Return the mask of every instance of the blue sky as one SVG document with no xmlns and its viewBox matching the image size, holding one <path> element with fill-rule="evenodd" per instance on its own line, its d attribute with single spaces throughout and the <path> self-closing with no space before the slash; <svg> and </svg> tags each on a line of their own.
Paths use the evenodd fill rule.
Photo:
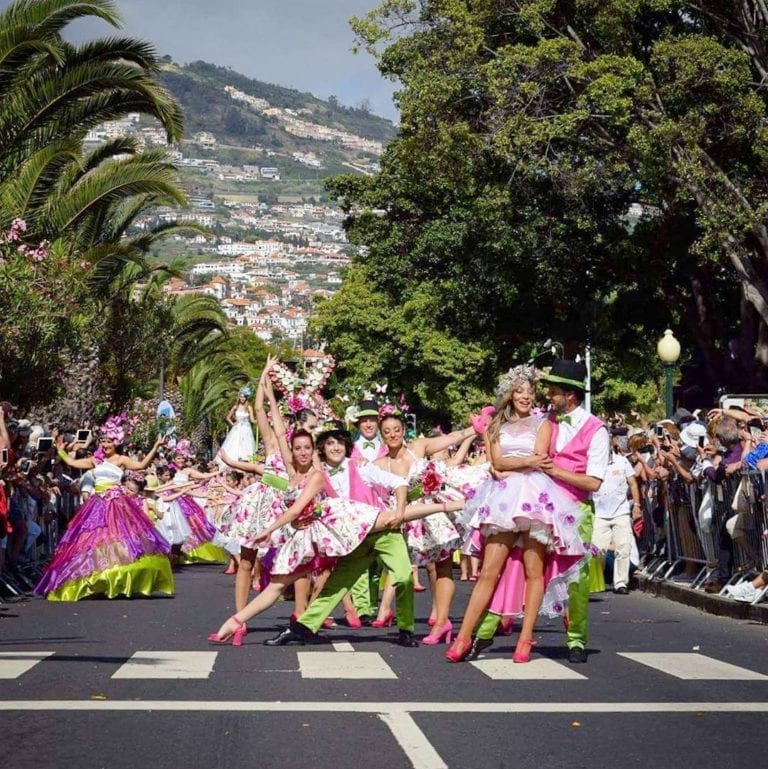
<svg viewBox="0 0 768 769">
<path fill-rule="evenodd" d="M 334 93 L 343 104 L 354 105 L 367 97 L 374 112 L 395 119 L 396 111 L 391 98 L 395 85 L 381 77 L 372 58 L 364 53 L 356 55 L 351 52 L 354 40 L 348 21 L 351 16 L 363 14 L 378 5 L 377 0 L 116 0 L 124 22 L 123 34 L 151 40 L 162 54 L 170 54 L 178 63 L 187 63 L 199 59 L 230 67 L 250 77 L 311 92 L 325 98 Z M 110 27 L 100 22 L 73 24 L 75 38 L 111 35 Z M 8 6 L 8 0 L 0 0 L 0 8 Z"/>
</svg>

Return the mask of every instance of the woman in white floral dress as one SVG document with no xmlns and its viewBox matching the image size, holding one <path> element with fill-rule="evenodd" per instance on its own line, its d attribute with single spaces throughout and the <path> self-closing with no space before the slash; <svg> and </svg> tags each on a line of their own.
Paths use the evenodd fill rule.
<svg viewBox="0 0 768 769">
<path fill-rule="evenodd" d="M 291 438 L 292 463 L 295 468 L 291 486 L 284 494 L 285 511 L 279 516 L 254 539 L 259 548 L 272 548 L 275 552 L 270 567 L 270 582 L 255 599 L 227 620 L 216 633 L 210 633 L 209 640 L 213 643 L 225 643 L 231 639 L 234 645 L 240 645 L 246 632 L 245 623 L 274 604 L 287 587 L 313 571 L 327 569 L 339 558 L 354 551 L 374 528 L 380 513 L 377 507 L 339 497 L 326 497 L 324 473 L 313 468 L 314 445 L 311 434 L 303 430 L 297 430 Z"/>
<path fill-rule="evenodd" d="M 403 414 L 387 403 L 380 411 L 380 431 L 389 454 L 375 462 L 379 467 L 407 479 L 409 486 L 409 501 L 416 503 L 445 503 L 455 500 L 455 495 L 444 495 L 445 466 L 441 462 L 428 459 L 433 455 L 477 433 L 473 427 L 432 438 L 419 438 L 406 445 L 404 440 L 405 430 Z M 448 641 L 453 629 L 448 615 L 455 591 L 452 573 L 452 553 L 459 547 L 461 539 L 459 532 L 444 509 L 423 519 L 406 522 L 404 529 L 412 560 L 418 567 L 435 563 L 436 576 L 434 592 L 435 620 L 432 630 L 422 641 L 428 644 L 438 644 L 444 636 Z"/>
</svg>

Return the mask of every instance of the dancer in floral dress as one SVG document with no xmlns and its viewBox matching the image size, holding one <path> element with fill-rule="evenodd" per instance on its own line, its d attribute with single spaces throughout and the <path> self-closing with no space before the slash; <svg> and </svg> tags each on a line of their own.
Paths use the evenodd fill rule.
<svg viewBox="0 0 768 769">
<path fill-rule="evenodd" d="M 406 479 L 409 487 L 409 501 L 416 504 L 445 503 L 453 500 L 441 497 L 446 469 L 441 462 L 429 459 L 432 455 L 460 442 L 477 432 L 473 427 L 432 438 L 420 438 L 407 445 L 404 441 L 405 427 L 403 414 L 389 403 L 380 410 L 380 431 L 388 452 L 387 456 L 376 461 L 377 466 Z M 428 644 L 437 644 L 445 637 L 450 638 L 452 626 L 448 616 L 455 589 L 452 573 L 452 553 L 460 544 L 460 534 L 443 507 L 441 511 L 420 520 L 410 521 L 405 524 L 405 534 L 413 563 L 421 567 L 434 562 L 436 571 L 436 581 L 434 593 L 435 607 L 435 623 L 431 632 L 423 641 Z"/>
<path fill-rule="evenodd" d="M 578 530 L 582 515 L 574 501 L 540 468 L 547 465 L 552 423 L 541 415 L 533 415 L 536 371 L 530 366 L 518 366 L 507 373 L 500 383 L 498 410 L 486 434 L 486 443 L 497 477 L 481 484 L 466 504 L 463 523 L 469 531 L 464 546 L 469 553 L 484 550 L 484 563 L 454 645 L 445 656 L 450 661 L 460 661 L 470 653 L 474 629 L 487 608 L 496 615 L 513 616 L 523 615 L 523 624 L 513 660 L 526 663 L 530 658 L 535 620 L 540 611 L 550 616 L 561 615 L 566 609 L 569 584 L 578 581 L 581 566 L 589 551 Z"/>
</svg>

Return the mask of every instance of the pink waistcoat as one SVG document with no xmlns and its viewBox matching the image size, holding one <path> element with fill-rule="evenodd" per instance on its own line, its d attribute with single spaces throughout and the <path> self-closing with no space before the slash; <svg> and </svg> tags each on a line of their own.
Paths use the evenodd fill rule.
<svg viewBox="0 0 768 769">
<path fill-rule="evenodd" d="M 582 474 L 586 473 L 587 467 L 589 445 L 593 437 L 604 425 L 596 416 L 590 415 L 574 437 L 558 452 L 556 448 L 559 431 L 559 426 L 553 414 L 550 418 L 552 425 L 552 429 L 549 453 L 554 465 L 567 471 Z M 561 479 L 552 479 L 576 501 L 585 502 L 590 498 L 590 492 L 575 487 Z"/>
<path fill-rule="evenodd" d="M 382 502 L 373 488 L 364 482 L 359 473 L 357 465 L 354 461 L 347 461 L 347 471 L 349 475 L 349 479 L 350 499 L 357 502 L 361 502 L 378 508 L 382 508 Z M 332 485 L 327 471 L 324 467 L 323 471 L 325 491 L 328 497 L 337 498 L 338 495 Z"/>
</svg>

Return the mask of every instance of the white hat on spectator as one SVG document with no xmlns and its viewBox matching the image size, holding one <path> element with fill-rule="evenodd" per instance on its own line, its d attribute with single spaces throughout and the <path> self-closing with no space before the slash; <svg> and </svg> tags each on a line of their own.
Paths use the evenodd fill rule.
<svg viewBox="0 0 768 769">
<path fill-rule="evenodd" d="M 19 435 L 23 436 L 27 436 L 31 433 L 32 423 L 27 419 L 20 419 L 17 423 L 17 430 Z"/>
<path fill-rule="evenodd" d="M 697 422 L 690 422 L 680 433 L 680 439 L 683 444 L 691 448 L 695 448 L 698 447 L 699 438 L 703 437 L 707 438 L 707 428 L 703 423 Z"/>
</svg>

